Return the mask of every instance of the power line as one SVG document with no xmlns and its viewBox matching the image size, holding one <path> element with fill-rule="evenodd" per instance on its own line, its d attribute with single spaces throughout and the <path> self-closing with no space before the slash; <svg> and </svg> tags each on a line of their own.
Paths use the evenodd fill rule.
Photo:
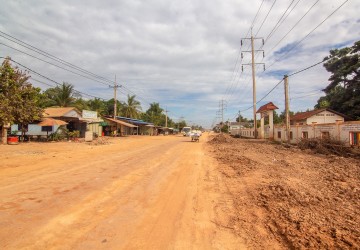
<svg viewBox="0 0 360 250">
<path fill-rule="evenodd" d="M 12 42 L 28 49 L 32 51 L 42 55 L 47 58 L 51 59 L 68 67 L 79 71 L 83 73 L 91 76 L 99 80 L 96 80 L 66 69 L 57 65 L 51 63 L 26 53 L 18 50 L 19 52 L 24 53 L 35 58 L 63 69 L 65 70 L 84 77 L 95 81 L 104 85 L 108 86 L 110 85 L 103 82 L 99 82 L 99 81 L 100 80 L 113 84 L 115 82 L 113 81 L 105 78 L 89 71 L 75 65 L 57 57 L 49 53 L 38 48 L 23 41 L 0 30 L 0 37 L 2 37 Z M 134 94 L 139 98 L 143 99 L 143 101 L 148 102 L 143 98 L 142 98 L 138 95 L 132 91 L 130 89 L 126 88 L 127 89 L 129 93 L 133 93 Z M 11 47 L 12 49 L 17 50 L 17 49 Z M 6 46 L 8 45 L 2 44 Z"/>
<path fill-rule="evenodd" d="M 101 76 L 95 74 L 82 68 L 75 65 L 57 57 L 49 53 L 38 48 L 23 41 L 0 30 L 0 36 L 21 46 L 40 54 L 46 57 L 56 61 L 69 67 L 77 70 L 90 75 L 99 79 L 102 79 L 113 84 L 113 81 L 105 78 Z"/>
<path fill-rule="evenodd" d="M 327 60 L 325 57 L 325 59 L 319 62 L 307 67 L 303 69 L 293 73 L 287 76 L 289 76 L 289 77 L 297 74 L 307 70 L 316 66 L 330 59 L 328 58 Z"/>
<path fill-rule="evenodd" d="M 111 86 L 109 84 L 105 83 L 99 81 L 84 75 L 78 73 L 74 71 L 67 69 L 63 67 L 47 61 L 30 54 L 23 51 L 17 49 L 13 47 L 6 44 L 0 42 L 0 45 L 6 46 L 7 47 L 24 54 L 41 61 L 46 63 L 64 70 L 72 73 L 83 77 L 89 79 L 107 86 Z"/>
<path fill-rule="evenodd" d="M 62 85 L 62 84 L 54 80 L 39 73 L 26 66 L 25 66 L 22 64 L 14 60 L 9 58 L 9 60 L 24 68 L 37 75 L 54 83 L 60 86 Z M 77 93 L 82 94 L 87 96 L 96 98 L 100 99 L 105 100 L 105 99 L 94 96 L 95 95 L 87 94 L 87 93 L 76 90 L 75 90 Z M 0 57 L 0 58 L 4 58 L 5 57 Z"/>
<path fill-rule="evenodd" d="M 302 20 L 311 10 L 320 0 L 317 0 L 305 13 L 293 26 L 277 43 L 274 47 L 270 49 L 268 53 L 269 53 L 282 41 Z"/>
<path fill-rule="evenodd" d="M 225 91 L 224 97 L 229 94 L 227 93 L 233 88 L 234 84 L 233 82 L 236 78 L 237 73 L 235 73 L 235 71 L 238 72 L 239 70 L 236 71 L 236 70 L 238 63 L 241 52 L 241 48 L 240 46 L 236 61 L 234 67 L 232 75 L 230 82 L 230 84 Z M 248 37 L 249 33 L 254 25 L 258 16 L 259 13 L 265 0 L 262 0 L 262 1 L 258 9 L 250 27 L 245 37 Z M 240 78 L 242 74 L 243 73 L 239 74 L 239 78 Z M 242 58 L 240 62 L 241 64 L 242 60 Z M 250 46 L 249 44 L 249 46 L 248 49 Z M 234 77 L 235 75 L 235 79 Z M 241 39 L 240 40 L 241 42 Z"/>
<path fill-rule="evenodd" d="M 329 15 L 313 29 L 304 37 L 298 42 L 296 44 L 286 51 L 286 53 L 269 66 L 268 69 L 276 63 L 278 62 L 287 55 L 303 41 L 312 33 L 318 28 L 327 20 L 342 7 L 345 3 L 349 1 L 350 0 L 346 0 L 338 7 Z"/>
<path fill-rule="evenodd" d="M 295 0 L 292 0 L 292 1 L 287 8 L 280 18 L 275 25 L 274 28 L 273 28 L 265 39 L 265 41 L 269 41 L 267 40 L 273 35 L 275 31 L 280 25 L 278 25 L 283 18 L 286 13 L 291 6 Z"/>
<path fill-rule="evenodd" d="M 290 100 L 301 99 L 305 97 L 317 95 L 319 94 L 319 92 L 323 91 L 321 90 L 316 91 L 318 92 L 313 92 L 309 94 L 301 96 L 296 96 L 292 98 L 290 98 Z"/>
<path fill-rule="evenodd" d="M 255 35 L 255 38 L 263 26 L 269 15 L 277 0 L 274 0 L 274 1 L 267 14 L 264 19 Z"/>
</svg>

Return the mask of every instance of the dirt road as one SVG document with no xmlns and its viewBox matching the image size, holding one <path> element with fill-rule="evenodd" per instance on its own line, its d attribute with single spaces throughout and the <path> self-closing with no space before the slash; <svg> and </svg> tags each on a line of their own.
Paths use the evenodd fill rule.
<svg viewBox="0 0 360 250">
<path fill-rule="evenodd" d="M 173 136 L 110 138 L 107 144 L 91 144 L 70 142 L 54 143 L 27 143 L 15 146 L 0 145 L 0 249 L 360 249 L 360 160 L 329 155 L 318 155 L 292 147 L 288 148 L 268 142 L 238 139 L 223 136 L 211 137 L 206 134 L 201 137 L 200 142 L 190 142 L 189 137 Z"/>
<path fill-rule="evenodd" d="M 331 155 L 314 154 L 311 150 L 303 151 L 294 146 L 286 147 L 269 142 L 258 140 L 235 139 L 228 136 L 217 136 L 209 142 L 209 150 L 220 162 L 218 170 L 223 176 L 222 180 L 225 185 L 232 204 L 231 210 L 216 214 L 223 224 L 246 243 L 246 248 L 251 249 L 360 249 L 360 159 L 342 157 Z M 217 210 L 222 211 L 222 204 L 217 204 Z"/>
<path fill-rule="evenodd" d="M 0 249 L 238 249 L 244 247 L 243 242 L 229 229 L 220 225 L 215 204 L 222 204 L 222 210 L 226 211 L 229 200 L 215 161 L 204 151 L 207 135 L 203 135 L 199 143 L 192 143 L 189 138 L 173 136 L 113 138 L 105 145 L 98 145 L 72 142 L 50 143 L 27 143 L 15 146 L 0 145 Z"/>
</svg>

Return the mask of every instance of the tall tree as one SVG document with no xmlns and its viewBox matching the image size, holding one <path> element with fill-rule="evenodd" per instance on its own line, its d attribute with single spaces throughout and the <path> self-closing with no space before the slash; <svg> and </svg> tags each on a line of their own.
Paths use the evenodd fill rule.
<svg viewBox="0 0 360 250">
<path fill-rule="evenodd" d="M 75 99 L 75 100 L 72 105 L 73 106 L 77 108 L 79 110 L 81 110 L 79 111 L 86 109 L 84 110 L 88 110 L 89 109 L 89 105 L 88 101 L 83 99 L 83 98 L 80 97 L 80 98 Z"/>
<path fill-rule="evenodd" d="M 104 114 L 113 116 L 114 114 L 114 98 L 111 99 L 106 102 L 105 103 L 105 107 Z M 123 114 L 121 112 L 123 104 L 118 100 L 117 99 L 117 104 L 116 108 L 117 110 L 116 114 L 119 116 L 122 116 Z"/>
<path fill-rule="evenodd" d="M 43 110 L 40 106 L 41 96 L 39 88 L 35 88 L 28 81 L 30 77 L 24 72 L 15 67 L 14 69 L 10 63 L 11 58 L 6 58 L 0 68 L 0 125 L 13 124 L 17 124 L 21 125 L 23 134 L 25 126 L 35 120 L 39 120 L 42 116 Z M 5 133 L 4 129 L 1 133 Z"/>
<path fill-rule="evenodd" d="M 64 82 L 63 84 L 54 88 L 46 89 L 45 94 L 48 98 L 48 106 L 52 106 L 67 107 L 73 106 L 75 103 L 77 98 L 82 97 L 79 93 L 74 90 L 74 86 L 71 84 Z"/>
<path fill-rule="evenodd" d="M 340 49 L 330 50 L 330 56 L 325 58 L 324 68 L 332 74 L 329 79 L 330 83 L 323 91 L 325 92 L 326 96 L 320 98 L 315 108 L 328 107 L 332 109 L 345 114 L 355 119 L 360 120 L 360 47 L 360 41 L 356 41 L 353 46 Z"/>
<path fill-rule="evenodd" d="M 102 100 L 98 98 L 96 98 L 88 101 L 88 105 L 91 111 L 97 111 L 98 115 L 104 115 L 106 112 L 106 103 Z"/>
<path fill-rule="evenodd" d="M 142 109 L 141 104 L 140 102 L 135 99 L 136 95 L 131 95 L 133 96 L 128 95 L 127 98 L 127 102 L 123 103 L 123 105 L 122 112 L 125 117 L 132 118 L 138 118 L 140 115 Z"/>
<path fill-rule="evenodd" d="M 165 120 L 166 118 L 164 114 L 163 113 L 164 109 L 161 108 L 159 103 L 153 102 L 155 103 L 151 103 L 149 109 L 142 115 L 142 119 L 148 122 L 151 122 L 158 126 L 165 126 Z"/>
</svg>

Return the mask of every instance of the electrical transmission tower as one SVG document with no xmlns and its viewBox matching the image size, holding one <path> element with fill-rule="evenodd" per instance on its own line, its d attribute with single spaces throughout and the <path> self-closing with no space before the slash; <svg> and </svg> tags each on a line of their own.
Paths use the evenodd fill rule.
<svg viewBox="0 0 360 250">
<path fill-rule="evenodd" d="M 221 118 L 221 123 L 223 126 L 224 122 L 224 110 L 226 110 L 226 105 L 227 105 L 225 100 L 221 99 L 223 100 L 220 100 L 219 105 L 219 111 L 217 113 L 217 117 L 220 118 Z"/>
<path fill-rule="evenodd" d="M 254 47 L 254 40 L 262 39 L 262 43 L 264 46 L 264 40 L 263 38 L 259 38 L 253 37 L 252 30 L 251 28 L 251 37 L 249 38 L 242 38 L 241 41 L 241 47 L 243 44 L 243 40 L 250 40 L 251 42 L 251 51 L 242 51 L 241 56 L 243 59 L 243 52 L 247 52 L 251 53 L 251 59 L 252 57 L 251 63 L 246 64 L 242 64 L 242 72 L 243 70 L 243 66 L 246 65 L 251 65 L 252 67 L 253 90 L 253 107 L 254 127 L 254 137 L 257 138 L 257 130 L 256 107 L 256 78 L 255 65 L 257 65 L 262 64 L 264 67 L 264 72 L 265 70 L 265 64 L 263 63 L 256 63 L 255 60 L 255 52 L 263 51 L 263 57 L 265 57 L 265 55 L 264 50 L 255 50 Z"/>
</svg>

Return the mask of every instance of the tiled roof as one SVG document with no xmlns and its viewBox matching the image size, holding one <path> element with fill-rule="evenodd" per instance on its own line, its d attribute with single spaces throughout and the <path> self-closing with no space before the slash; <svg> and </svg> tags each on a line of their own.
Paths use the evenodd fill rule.
<svg viewBox="0 0 360 250">
<path fill-rule="evenodd" d="M 266 111 L 278 109 L 278 107 L 276 106 L 271 102 L 268 103 L 260 107 L 256 113 L 261 113 Z"/>
<path fill-rule="evenodd" d="M 324 111 L 328 111 L 336 114 L 345 118 L 346 117 L 345 115 L 335 111 L 327 108 L 322 108 L 324 109 L 317 109 L 310 111 L 298 113 L 290 117 L 290 120 L 295 121 L 299 121 L 304 120 L 312 116 L 322 112 Z"/>
<path fill-rule="evenodd" d="M 69 112 L 73 110 L 77 111 L 75 112 L 80 112 L 74 107 L 60 107 L 58 108 L 46 108 L 44 111 L 43 116 L 46 117 L 60 117 L 64 116 Z"/>
</svg>

